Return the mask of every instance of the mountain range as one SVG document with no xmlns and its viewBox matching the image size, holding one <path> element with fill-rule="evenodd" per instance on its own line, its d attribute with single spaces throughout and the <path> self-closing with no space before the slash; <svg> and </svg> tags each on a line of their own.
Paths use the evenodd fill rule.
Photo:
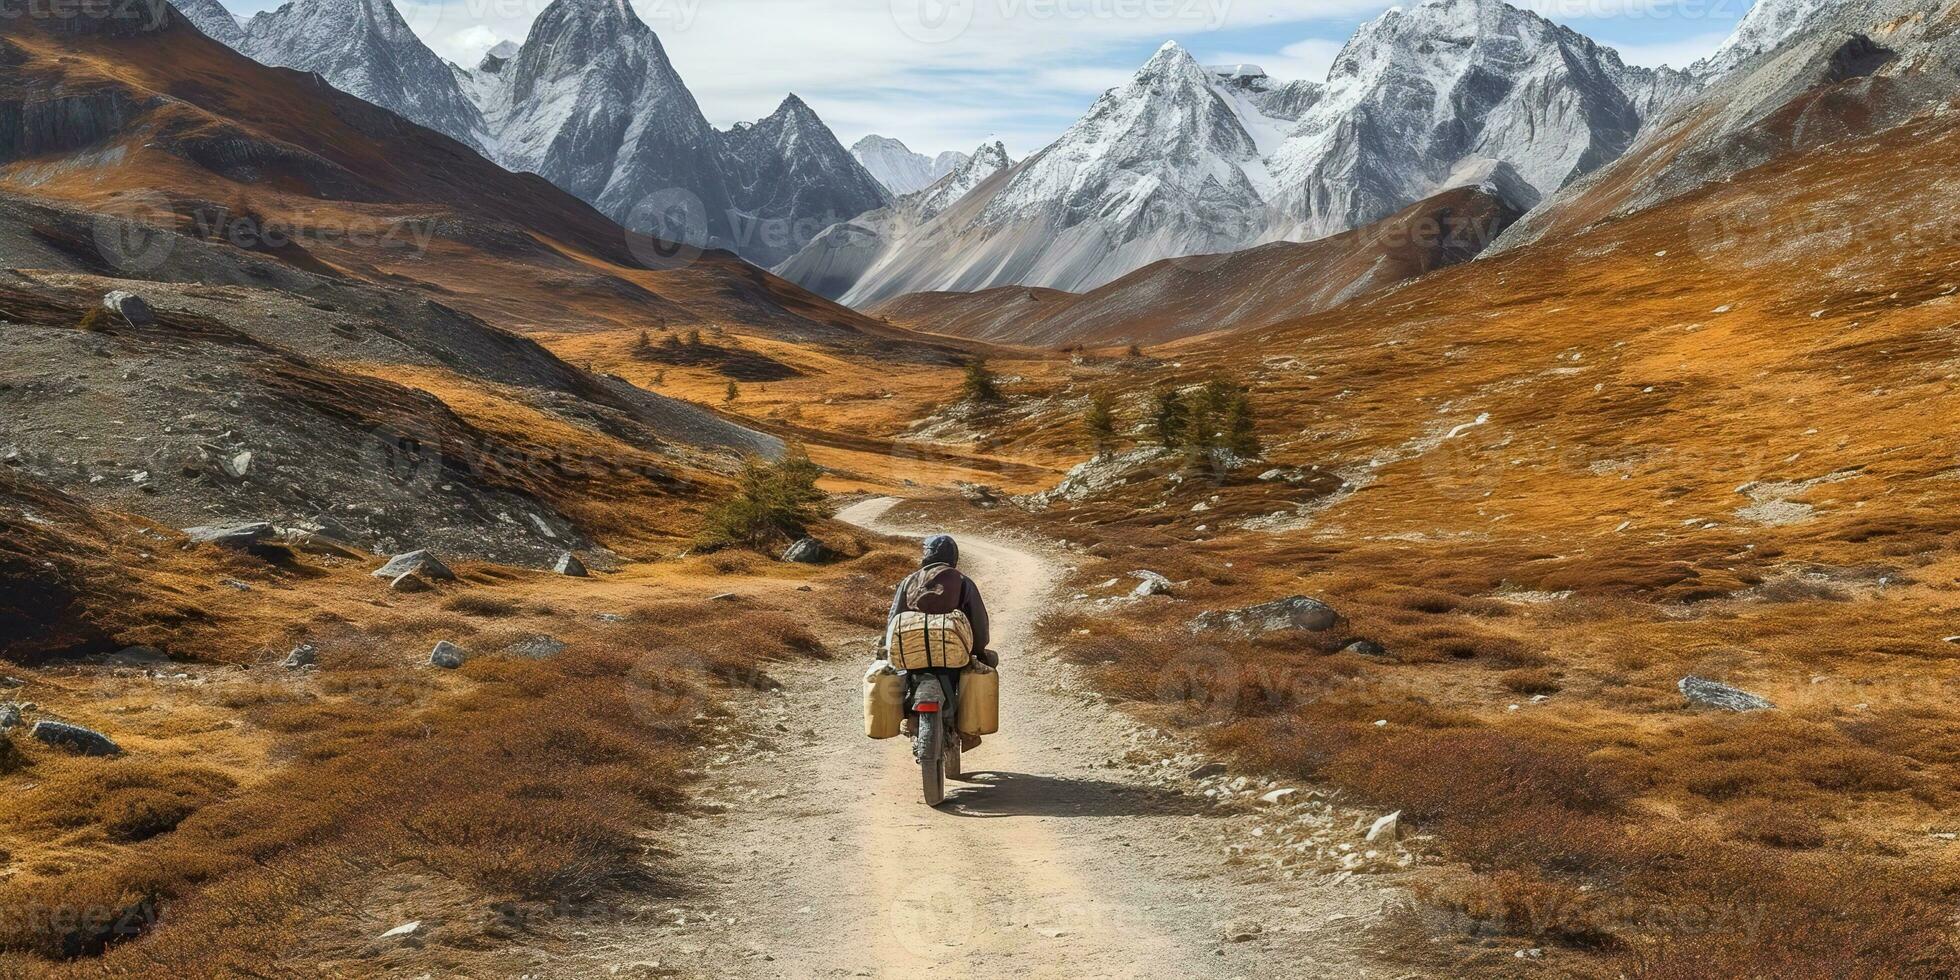
<svg viewBox="0 0 1960 980">
<path fill-rule="evenodd" d="M 1684 71 L 1629 66 L 1611 49 L 1502 0 L 1437 0 L 1390 10 L 1360 27 L 1322 81 L 1280 81 L 1249 65 L 1206 67 L 1175 42 L 1166 44 L 1124 84 L 1107 92 L 1055 142 L 1016 164 L 998 143 L 929 158 L 888 137 L 868 136 L 846 150 L 811 108 L 792 94 L 769 117 L 721 131 L 710 124 L 656 36 L 624 0 L 556 0 L 537 18 L 523 44 L 502 43 L 471 70 L 444 63 L 415 36 L 388 0 L 296 0 L 240 26 L 215 0 L 181 0 L 186 16 L 211 35 L 266 63 L 316 71 L 336 86 L 454 138 L 511 170 L 536 172 L 634 230 L 697 246 L 726 249 L 827 297 L 864 309 L 913 293 L 971 292 L 1012 285 L 1090 292 L 1164 259 L 1232 252 L 1270 243 L 1315 241 L 1380 221 L 1454 188 L 1476 187 L 1523 214 L 1618 159 L 1676 109 L 1744 63 L 1778 47 L 1844 4 L 1823 0 L 1761 0 L 1716 54 Z"/>
<path fill-rule="evenodd" d="M 215 0 L 183 0 L 180 9 L 204 32 L 265 64 L 316 72 L 336 87 L 451 137 L 513 171 L 538 173 L 634 229 L 701 247 L 728 249 L 763 267 L 781 262 L 829 224 L 886 205 L 892 197 L 841 144 L 808 106 L 791 94 L 770 117 L 721 132 L 710 125 L 655 35 L 624 0 L 556 0 L 537 17 L 523 45 L 499 44 L 471 71 L 444 62 L 416 35 L 389 0 L 297 0 L 254 17 L 241 28 Z"/>
<path fill-rule="evenodd" d="M 874 134 L 865 137 L 851 146 L 851 153 L 891 194 L 900 196 L 923 189 L 950 172 L 968 159 L 968 155 L 957 151 L 945 151 L 932 158 L 913 151 L 899 140 Z"/>
<path fill-rule="evenodd" d="M 1234 250 L 1266 242 L 1311 240 L 1367 224 L 1453 186 L 1488 182 L 1508 188 L 1521 209 L 1620 155 L 1644 125 L 1702 84 L 1686 72 L 1628 67 L 1614 51 L 1534 14 L 1495 0 L 1432 0 L 1412 9 L 1393 9 L 1364 25 L 1337 57 L 1325 83 L 1275 81 L 1251 65 L 1209 69 L 1176 43 L 1167 43 L 1125 84 L 1106 93 L 1057 141 L 1030 157 L 980 199 L 948 212 L 924 248 L 878 235 L 831 233 L 810 244 L 782 273 L 852 305 L 865 306 L 915 291 L 969 291 L 1010 284 L 1089 290 L 1164 257 Z M 873 253 L 827 259 L 809 252 L 870 247 Z M 847 284 L 835 271 L 846 267 L 864 270 Z M 797 278 L 812 269 L 825 270 L 822 280 Z"/>
</svg>

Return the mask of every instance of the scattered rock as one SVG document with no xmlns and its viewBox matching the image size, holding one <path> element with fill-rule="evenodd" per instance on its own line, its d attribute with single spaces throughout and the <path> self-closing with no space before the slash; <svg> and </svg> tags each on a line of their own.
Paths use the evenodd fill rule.
<svg viewBox="0 0 1960 980">
<path fill-rule="evenodd" d="M 1263 926 L 1255 922 L 1241 922 L 1224 923 L 1221 927 L 1221 936 L 1226 942 L 1237 943 L 1248 942 L 1263 934 Z"/>
<path fill-rule="evenodd" d="M 1272 790 L 1260 796 L 1260 802 L 1267 804 L 1279 804 L 1287 802 L 1298 793 L 1297 788 L 1287 787 Z"/>
<path fill-rule="evenodd" d="M 44 720 L 35 723 L 30 733 L 31 737 L 40 742 L 88 756 L 112 756 L 121 754 L 122 750 L 116 743 L 104 734 L 80 726 L 54 721 Z"/>
<path fill-rule="evenodd" d="M 1344 646 L 1343 651 L 1349 653 L 1362 656 L 1377 657 L 1386 656 L 1387 652 L 1380 644 L 1364 639 L 1358 639 Z"/>
<path fill-rule="evenodd" d="M 1161 574 L 1147 570 L 1135 570 L 1130 573 L 1131 577 L 1138 579 L 1141 583 L 1130 593 L 1133 598 L 1142 598 L 1151 596 L 1172 594 L 1173 586 L 1170 580 Z"/>
<path fill-rule="evenodd" d="M 281 528 L 278 540 L 289 546 L 305 552 L 361 561 L 366 556 L 351 545 L 323 533 L 301 529 Z"/>
<path fill-rule="evenodd" d="M 782 562 L 805 564 L 820 564 L 829 558 L 829 549 L 814 538 L 805 537 L 791 544 L 780 557 Z"/>
<path fill-rule="evenodd" d="M 392 557 L 384 566 L 372 573 L 376 577 L 394 580 L 408 573 L 415 573 L 430 580 L 455 580 L 455 574 L 428 550 L 417 550 Z"/>
<path fill-rule="evenodd" d="M 201 526 L 184 529 L 192 545 L 207 544 L 236 548 L 248 548 L 268 541 L 277 535 L 275 527 L 266 521 L 241 524 L 218 526 Z"/>
<path fill-rule="evenodd" d="M 134 667 L 154 667 L 169 663 L 169 656 L 156 648 L 144 645 L 134 645 L 122 649 L 113 654 L 104 656 L 101 661 L 108 665 Z"/>
<path fill-rule="evenodd" d="M 155 322 L 155 315 L 153 310 L 143 298 L 131 292 L 118 290 L 107 293 L 103 298 L 103 308 L 118 314 L 131 326 L 144 326 Z"/>
<path fill-rule="evenodd" d="M 1216 762 L 1210 762 L 1199 766 L 1188 773 L 1188 778 L 1195 779 L 1201 779 L 1225 774 L 1228 770 L 1224 764 Z"/>
<path fill-rule="evenodd" d="M 439 641 L 432 650 L 430 657 L 430 663 L 436 667 L 446 669 L 457 669 L 464 665 L 465 653 L 461 648 L 448 641 Z"/>
<path fill-rule="evenodd" d="M 310 644 L 300 644 L 293 649 L 282 664 L 287 669 L 298 669 L 317 665 L 318 659 L 316 648 Z"/>
<path fill-rule="evenodd" d="M 554 572 L 563 576 L 576 577 L 588 577 L 589 573 L 587 567 L 574 553 L 566 552 L 560 556 L 554 567 Z"/>
<path fill-rule="evenodd" d="M 220 460 L 220 465 L 225 474 L 233 479 L 243 479 L 248 475 L 254 456 L 251 451 L 242 451 L 227 456 Z"/>
<path fill-rule="evenodd" d="M 1765 698 L 1710 680 L 1690 675 L 1678 681 L 1678 690 L 1690 703 L 1732 711 L 1741 712 L 1774 708 L 1774 704 Z"/>
<path fill-rule="evenodd" d="M 1229 630 L 1254 633 L 1294 630 L 1318 632 L 1332 628 L 1341 618 L 1332 608 L 1312 598 L 1297 595 L 1241 609 L 1205 612 L 1191 621 L 1191 630 L 1198 631 Z"/>
<path fill-rule="evenodd" d="M 21 709 L 16 703 L 0 703 L 0 733 L 7 732 L 19 726 L 23 721 Z"/>
<path fill-rule="evenodd" d="M 25 682 L 19 678 L 11 676 L 4 676 L 0 678 L 0 688 L 14 689 L 25 686 Z"/>
<path fill-rule="evenodd" d="M 988 509 L 998 506 L 1004 501 L 998 489 L 991 486 L 963 481 L 955 481 L 954 487 L 968 503 L 979 508 Z"/>
<path fill-rule="evenodd" d="M 1381 839 L 1385 839 L 1391 841 L 1398 840 L 1400 836 L 1400 823 L 1401 811 L 1395 811 L 1376 820 L 1370 827 L 1365 836 L 1366 842 L 1374 842 Z"/>
<path fill-rule="evenodd" d="M 567 649 L 567 644 L 551 636 L 539 635 L 524 639 L 506 648 L 506 652 L 514 656 L 530 659 L 548 659 Z"/>
<path fill-rule="evenodd" d="M 421 931 L 423 923 L 419 920 L 406 923 L 389 930 L 381 935 L 380 939 L 402 938 L 413 936 Z"/>
<path fill-rule="evenodd" d="M 740 595 L 733 593 L 722 593 L 709 597 L 708 601 L 725 602 L 734 602 L 740 600 Z"/>
<path fill-rule="evenodd" d="M 403 593 L 417 593 L 430 591 L 433 587 L 425 580 L 414 572 L 406 572 L 392 580 L 390 584 L 391 590 Z"/>
</svg>

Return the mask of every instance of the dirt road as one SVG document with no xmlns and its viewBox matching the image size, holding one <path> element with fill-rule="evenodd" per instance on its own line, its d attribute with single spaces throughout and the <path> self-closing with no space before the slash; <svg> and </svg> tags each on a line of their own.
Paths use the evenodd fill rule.
<svg viewBox="0 0 1960 980">
<path fill-rule="evenodd" d="M 985 589 L 1003 662 L 1003 730 L 966 758 L 970 782 L 955 785 L 941 810 L 921 805 L 918 773 L 903 739 L 874 743 L 863 737 L 858 683 L 869 645 L 829 665 L 787 675 L 781 696 L 756 698 L 749 730 L 735 731 L 711 775 L 708 795 L 726 810 L 686 823 L 672 844 L 693 898 L 661 911 L 637 935 L 603 939 L 592 952 L 626 975 L 795 978 L 837 977 L 1062 978 L 1397 977 L 1419 972 L 1374 957 L 1386 940 L 1376 928 L 1399 895 L 1376 879 L 1310 869 L 1281 872 L 1274 862 L 1226 853 L 1235 844 L 1281 834 L 1274 813 L 1247 806 L 1222 807 L 1182 785 L 1157 785 L 1117 758 L 1162 748 L 1065 684 L 1066 668 L 1024 645 L 1059 573 L 1049 559 L 1000 541 L 961 535 L 962 565 Z M 869 529 L 902 534 L 882 521 L 890 499 L 850 507 L 840 518 Z"/>
</svg>

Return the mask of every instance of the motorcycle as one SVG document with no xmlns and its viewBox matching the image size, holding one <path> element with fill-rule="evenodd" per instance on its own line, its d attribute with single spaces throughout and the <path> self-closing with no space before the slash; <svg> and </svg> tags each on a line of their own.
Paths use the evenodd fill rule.
<svg viewBox="0 0 1960 980">
<path fill-rule="evenodd" d="M 929 667 L 929 669 L 902 672 L 906 690 L 905 706 L 908 717 L 917 722 L 913 742 L 914 757 L 921 769 L 923 794 L 926 805 L 936 807 L 945 802 L 945 780 L 962 778 L 961 759 L 962 744 L 957 725 L 960 670 Z"/>
</svg>

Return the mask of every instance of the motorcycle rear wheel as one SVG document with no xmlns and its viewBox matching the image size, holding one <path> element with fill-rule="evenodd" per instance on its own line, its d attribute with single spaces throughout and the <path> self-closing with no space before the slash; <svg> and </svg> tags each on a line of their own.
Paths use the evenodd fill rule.
<svg viewBox="0 0 1960 980">
<path fill-rule="evenodd" d="M 919 742 L 915 750 L 921 769 L 923 797 L 926 806 L 937 807 L 945 801 L 946 749 L 947 734 L 943 720 L 937 712 L 923 713 L 919 716 Z"/>
</svg>

